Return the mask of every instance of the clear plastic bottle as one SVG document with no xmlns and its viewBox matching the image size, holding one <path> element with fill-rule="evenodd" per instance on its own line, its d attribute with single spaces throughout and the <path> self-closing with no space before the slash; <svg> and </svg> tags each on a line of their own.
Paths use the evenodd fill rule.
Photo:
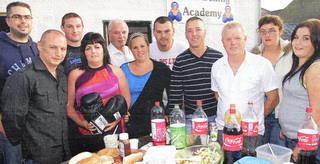
<svg viewBox="0 0 320 164">
<path fill-rule="evenodd" d="M 225 120 L 224 118 L 225 122 L 229 122 L 230 118 L 230 109 L 236 109 L 236 105 L 234 104 L 230 104 L 230 108 L 225 112 Z M 242 120 L 242 115 L 237 109 L 236 111 L 236 118 L 238 121 L 239 122 L 243 121 Z"/>
<path fill-rule="evenodd" d="M 232 164 L 238 160 L 242 157 L 242 155 L 241 151 L 243 147 L 243 134 L 242 129 L 240 125 L 240 123 L 236 118 L 236 109 L 232 108 L 229 110 L 230 118 L 227 123 L 226 121 L 223 130 L 223 140 L 224 160 L 224 164 Z"/>
<path fill-rule="evenodd" d="M 165 145 L 166 143 L 166 124 L 165 120 L 164 111 L 162 107 L 160 106 L 160 102 L 155 102 L 155 106 L 151 109 L 151 120 L 152 138 L 153 144 L 157 146 L 158 145 Z"/>
<path fill-rule="evenodd" d="M 208 118 L 205 112 L 203 111 L 202 106 L 202 101 L 200 100 L 196 100 L 197 108 L 195 112 L 193 113 L 192 118 L 192 133 L 196 135 L 200 135 L 202 145 L 206 145 L 207 144 L 208 136 Z"/>
<path fill-rule="evenodd" d="M 248 103 L 248 107 L 246 111 L 243 115 L 243 120 L 241 121 L 241 125 L 243 132 L 243 136 L 244 140 L 243 143 L 242 156 L 256 156 L 256 154 L 255 150 L 257 146 L 256 143 L 257 143 L 258 135 L 258 125 L 259 121 L 257 115 L 254 110 L 252 101 L 249 101 Z"/>
<path fill-rule="evenodd" d="M 298 155 L 299 153 L 298 160 L 297 164 L 315 164 L 316 162 L 316 157 L 318 146 L 319 134 L 317 125 L 313 119 L 312 116 L 312 110 L 314 110 L 310 107 L 307 107 L 306 110 L 307 114 L 307 118 L 298 132 L 298 145 L 297 143 L 298 149 Z"/>
<path fill-rule="evenodd" d="M 176 149 L 181 149 L 186 147 L 187 146 L 186 137 L 187 137 L 186 130 L 186 122 L 185 115 L 178 105 L 175 105 L 173 110 L 170 114 L 170 129 L 171 145 L 175 145 Z"/>
</svg>

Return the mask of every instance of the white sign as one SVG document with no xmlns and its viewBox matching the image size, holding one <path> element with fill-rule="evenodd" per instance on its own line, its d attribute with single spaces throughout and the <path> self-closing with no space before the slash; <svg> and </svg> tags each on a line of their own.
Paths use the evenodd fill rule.
<svg viewBox="0 0 320 164">
<path fill-rule="evenodd" d="M 228 22 L 229 21 L 233 21 L 235 18 L 233 14 L 232 15 L 232 10 L 234 6 L 234 0 L 167 0 L 167 14 L 173 21 L 185 23 L 188 19 L 189 18 L 195 16 L 200 17 L 205 22 L 209 24 L 211 23 L 214 24 L 223 24 Z"/>
</svg>

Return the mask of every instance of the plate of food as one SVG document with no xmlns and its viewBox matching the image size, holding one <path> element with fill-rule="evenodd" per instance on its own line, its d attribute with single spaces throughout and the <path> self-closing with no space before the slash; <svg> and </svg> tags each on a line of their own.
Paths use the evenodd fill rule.
<svg viewBox="0 0 320 164">
<path fill-rule="evenodd" d="M 184 149 L 180 150 L 176 153 L 175 159 L 178 164 L 219 164 L 223 162 L 223 154 L 220 148 L 220 146 L 212 145 L 204 146 L 206 145 L 196 145 L 194 146 L 188 147 Z"/>
</svg>

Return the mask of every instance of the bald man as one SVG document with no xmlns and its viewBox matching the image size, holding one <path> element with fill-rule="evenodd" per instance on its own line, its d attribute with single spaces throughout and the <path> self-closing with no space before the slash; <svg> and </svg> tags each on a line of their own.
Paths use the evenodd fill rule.
<svg viewBox="0 0 320 164">
<path fill-rule="evenodd" d="M 67 117 L 66 113 L 67 93 L 67 80 L 62 67 L 60 64 L 64 59 L 66 55 L 67 41 L 63 33 L 56 30 L 47 30 L 42 36 L 40 41 L 38 42 L 39 56 L 34 59 L 33 63 L 15 73 L 7 79 L 3 92 L 3 116 L 2 121 L 8 138 L 12 145 L 22 144 L 23 156 L 27 158 L 23 162 L 32 163 L 49 163 L 53 164 L 62 162 L 69 157 L 69 151 L 67 137 Z"/>
</svg>

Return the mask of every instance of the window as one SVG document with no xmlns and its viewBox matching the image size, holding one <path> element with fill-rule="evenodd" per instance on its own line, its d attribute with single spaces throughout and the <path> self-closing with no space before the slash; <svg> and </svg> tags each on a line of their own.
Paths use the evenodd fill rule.
<svg viewBox="0 0 320 164">
<path fill-rule="evenodd" d="M 6 22 L 5 20 L 6 16 L 6 13 L 1 13 L 0 11 L 0 31 L 9 32 L 10 31 L 9 27 Z"/>
<path fill-rule="evenodd" d="M 144 33 L 147 37 L 150 43 L 152 43 L 152 34 L 151 25 L 151 21 L 125 21 L 127 24 L 129 28 L 129 38 L 132 33 L 136 32 L 140 32 Z M 106 21 L 103 21 L 104 35 L 106 39 L 107 42 L 109 43 L 107 35 L 108 25 L 110 21 L 110 20 Z"/>
</svg>

